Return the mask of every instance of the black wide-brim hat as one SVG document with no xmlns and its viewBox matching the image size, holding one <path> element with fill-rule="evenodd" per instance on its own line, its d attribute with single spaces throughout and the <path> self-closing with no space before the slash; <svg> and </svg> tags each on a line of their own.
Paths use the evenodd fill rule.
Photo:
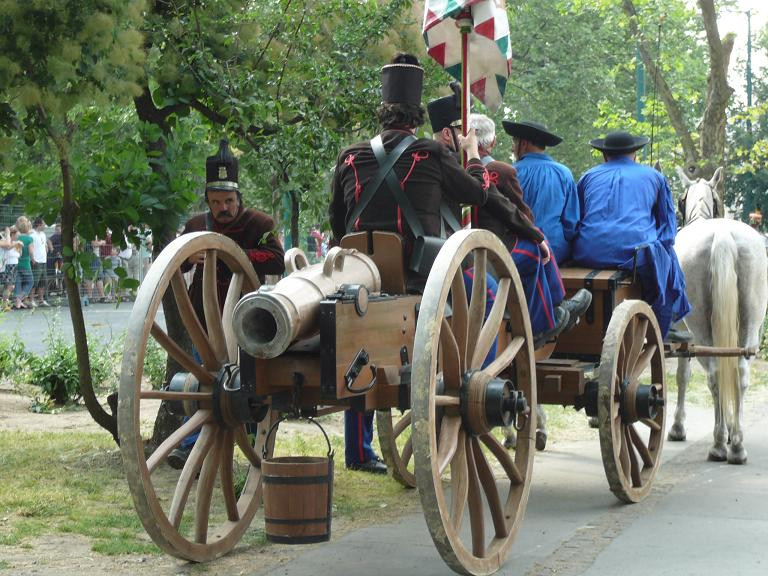
<svg viewBox="0 0 768 576">
<path fill-rule="evenodd" d="M 545 125 L 536 122 L 530 121 L 513 122 L 504 120 L 502 122 L 504 129 L 510 136 L 546 146 L 555 146 L 562 142 L 562 138 L 549 131 Z"/>
<path fill-rule="evenodd" d="M 594 148 L 607 153 L 630 153 L 640 149 L 650 142 L 650 138 L 645 136 L 634 136 L 627 132 L 621 131 L 608 133 L 605 138 L 599 138 L 591 140 L 590 145 Z"/>
</svg>

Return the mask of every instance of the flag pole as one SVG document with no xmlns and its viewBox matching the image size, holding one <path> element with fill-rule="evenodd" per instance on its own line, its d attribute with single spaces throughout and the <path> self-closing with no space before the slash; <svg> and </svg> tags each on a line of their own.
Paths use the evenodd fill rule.
<svg viewBox="0 0 768 576">
<path fill-rule="evenodd" d="M 470 46 L 469 37 L 473 30 L 473 23 L 471 9 L 467 8 L 462 11 L 456 18 L 461 36 L 461 67 L 462 71 L 461 90 L 461 106 L 462 134 L 466 136 L 469 129 L 470 101 Z M 464 206 L 462 209 L 462 226 L 466 228 L 471 227 L 472 219 L 472 210 L 470 206 Z M 462 148 L 461 153 L 462 164 L 466 167 L 467 159 L 465 151 Z"/>
</svg>

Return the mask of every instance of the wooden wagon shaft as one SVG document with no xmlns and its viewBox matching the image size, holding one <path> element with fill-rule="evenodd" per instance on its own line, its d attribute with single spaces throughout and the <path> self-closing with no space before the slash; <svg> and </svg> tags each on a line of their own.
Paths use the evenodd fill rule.
<svg viewBox="0 0 768 576">
<path fill-rule="evenodd" d="M 741 356 L 748 358 L 756 356 L 759 350 L 759 347 L 716 347 L 695 345 L 695 344 L 682 343 L 680 344 L 668 344 L 666 354 L 669 357 L 682 357 L 689 358 L 702 356 L 711 357 L 737 357 Z"/>
</svg>

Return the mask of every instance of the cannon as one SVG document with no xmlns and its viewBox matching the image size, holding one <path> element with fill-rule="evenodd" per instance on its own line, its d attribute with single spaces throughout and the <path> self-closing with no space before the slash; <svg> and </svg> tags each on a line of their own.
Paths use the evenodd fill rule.
<svg viewBox="0 0 768 576">
<path fill-rule="evenodd" d="M 323 263 L 310 266 L 303 252 L 295 247 L 286 253 L 286 277 L 273 286 L 263 286 L 257 291 L 245 295 L 236 305 L 233 315 L 233 328 L 239 345 L 252 356 L 266 359 L 278 356 L 287 350 L 294 341 L 314 336 L 319 329 L 320 302 L 332 294 L 342 292 L 357 299 L 359 307 L 366 307 L 368 294 L 380 292 L 381 278 L 375 264 L 369 257 L 355 250 L 334 247 L 329 252 Z"/>
</svg>

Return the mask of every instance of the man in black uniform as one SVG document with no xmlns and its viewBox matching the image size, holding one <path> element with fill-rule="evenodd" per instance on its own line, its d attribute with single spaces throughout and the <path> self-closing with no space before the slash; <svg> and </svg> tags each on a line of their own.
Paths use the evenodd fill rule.
<svg viewBox="0 0 768 576">
<path fill-rule="evenodd" d="M 266 274 L 282 274 L 285 268 L 283 248 L 277 236 L 273 219 L 264 212 L 243 206 L 238 179 L 238 160 L 231 152 L 227 140 L 221 140 L 218 152 L 206 159 L 206 182 L 205 197 L 209 211 L 192 217 L 186 224 L 183 233 L 203 231 L 214 231 L 229 237 L 244 250 L 262 283 Z M 204 251 L 191 256 L 181 267 L 184 272 L 197 265 L 189 291 L 191 301 L 201 323 L 205 326 L 202 295 Z M 194 433 L 183 440 L 180 446 L 169 454 L 167 461 L 173 468 L 182 469 L 198 435 Z M 217 264 L 217 289 L 220 306 L 224 305 L 232 274 L 221 260 Z"/>
<path fill-rule="evenodd" d="M 372 140 L 358 143 L 345 149 L 339 154 L 332 185 L 332 198 L 329 210 L 333 239 L 336 243 L 347 233 L 365 230 L 395 231 L 405 238 L 407 256 L 411 253 L 415 236 L 442 236 L 441 207 L 444 203 L 453 208 L 453 222 L 458 221 L 458 204 L 485 204 L 488 200 L 489 184 L 488 175 L 480 159 L 474 134 L 459 138 L 459 145 L 465 150 L 469 160 L 465 171 L 450 150 L 434 140 L 414 137 L 414 133 L 425 121 L 425 111 L 421 104 L 423 71 L 414 55 L 399 54 L 381 70 L 382 103 L 377 114 L 382 132 Z M 386 473 L 386 468 L 371 448 L 373 413 L 345 412 L 346 462 L 348 468 L 377 473 Z M 375 186 L 380 164 L 376 155 L 394 162 L 392 170 L 403 196 L 398 199 L 385 181 L 381 186 Z M 419 278 L 409 278 L 410 289 L 418 285 Z"/>
</svg>

